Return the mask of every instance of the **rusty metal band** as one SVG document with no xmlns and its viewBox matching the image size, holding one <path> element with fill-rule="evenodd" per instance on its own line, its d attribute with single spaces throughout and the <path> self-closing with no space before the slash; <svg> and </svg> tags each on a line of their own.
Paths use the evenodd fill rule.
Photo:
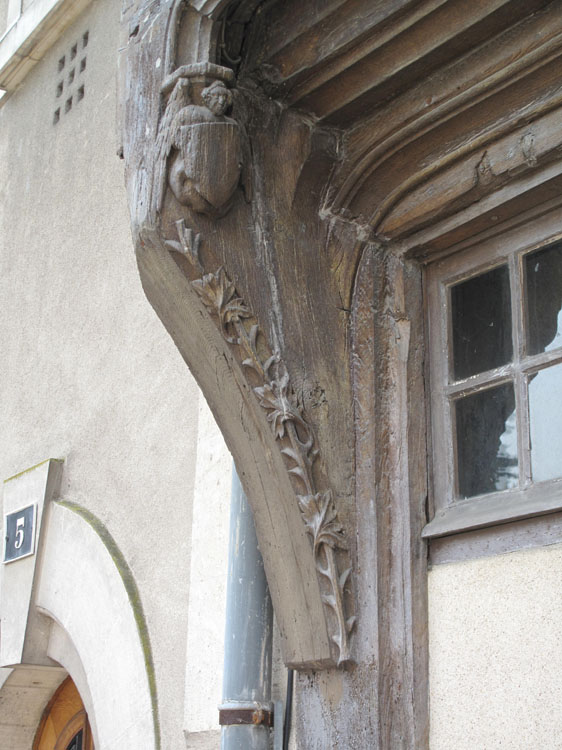
<svg viewBox="0 0 562 750">
<path fill-rule="evenodd" d="M 252 709 L 232 708 L 230 709 L 219 709 L 219 722 L 220 726 L 247 725 L 273 727 L 274 723 L 274 715 L 273 711 L 261 709 Z"/>
</svg>

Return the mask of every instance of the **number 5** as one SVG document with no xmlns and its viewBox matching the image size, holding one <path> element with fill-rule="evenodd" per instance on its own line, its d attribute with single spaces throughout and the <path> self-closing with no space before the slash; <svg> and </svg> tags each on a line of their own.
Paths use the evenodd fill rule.
<svg viewBox="0 0 562 750">
<path fill-rule="evenodd" d="M 25 529 L 24 530 L 25 523 L 25 519 L 26 518 L 22 517 L 17 519 L 16 528 L 16 532 L 15 549 L 21 549 L 24 539 Z"/>
</svg>

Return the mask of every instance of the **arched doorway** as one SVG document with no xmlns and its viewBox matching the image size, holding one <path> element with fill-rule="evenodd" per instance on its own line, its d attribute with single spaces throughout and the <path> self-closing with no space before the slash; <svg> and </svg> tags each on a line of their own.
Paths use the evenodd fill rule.
<svg viewBox="0 0 562 750">
<path fill-rule="evenodd" d="M 76 687 L 72 680 L 69 676 L 59 687 L 43 713 L 33 744 L 33 750 L 94 750 L 92 735 L 84 705 Z"/>
</svg>

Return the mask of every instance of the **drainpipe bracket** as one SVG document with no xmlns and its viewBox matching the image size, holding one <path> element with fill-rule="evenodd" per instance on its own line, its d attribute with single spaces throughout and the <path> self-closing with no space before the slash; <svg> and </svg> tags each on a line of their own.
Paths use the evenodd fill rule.
<svg viewBox="0 0 562 750">
<path fill-rule="evenodd" d="M 270 728 L 274 726 L 274 713 L 272 703 L 244 702 L 229 701 L 229 702 L 219 706 L 219 722 L 220 726 L 244 725 L 247 726 L 264 726 Z"/>
</svg>

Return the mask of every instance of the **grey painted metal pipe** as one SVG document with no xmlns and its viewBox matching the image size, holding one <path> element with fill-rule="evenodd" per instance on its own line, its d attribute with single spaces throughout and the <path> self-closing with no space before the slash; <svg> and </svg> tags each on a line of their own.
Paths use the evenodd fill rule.
<svg viewBox="0 0 562 750">
<path fill-rule="evenodd" d="M 256 719 L 263 712 L 271 711 L 271 679 L 273 612 L 262 559 L 258 546 L 252 513 L 235 469 L 232 484 L 226 616 L 224 674 L 223 679 L 223 701 L 220 709 L 230 715 L 235 711 L 247 716 L 257 712 Z M 270 746 L 270 729 L 262 724 L 222 725 L 221 750 L 267 750 Z"/>
</svg>

